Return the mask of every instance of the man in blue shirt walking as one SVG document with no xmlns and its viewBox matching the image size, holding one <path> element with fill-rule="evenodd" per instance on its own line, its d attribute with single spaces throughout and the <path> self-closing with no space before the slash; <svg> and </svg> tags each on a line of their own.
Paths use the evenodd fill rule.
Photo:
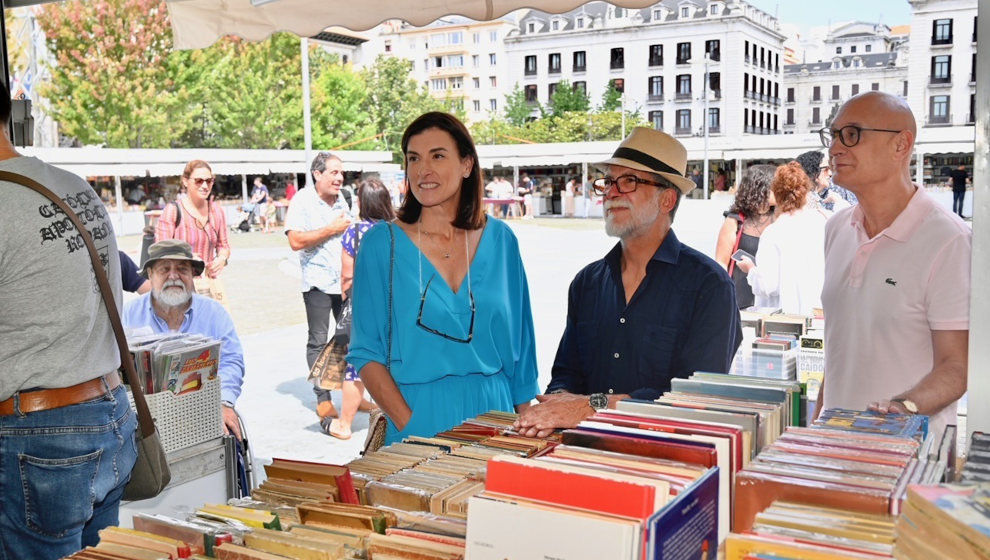
<svg viewBox="0 0 990 560">
<path fill-rule="evenodd" d="M 681 243 L 670 227 L 683 194 L 696 187 L 686 175 L 686 149 L 667 133 L 638 127 L 619 145 L 612 158 L 597 165 L 606 171 L 606 176 L 593 182 L 594 191 L 603 197 L 607 234 L 621 240 L 602 260 L 595 261 L 580 271 L 570 285 L 566 326 L 557 352 L 547 393 L 536 398 L 540 403 L 522 412 L 515 426 L 523 435 L 544 437 L 554 429 L 572 427 L 598 410 L 612 408 L 622 398 L 655 399 L 670 388 L 670 380 L 700 371 L 727 373 L 742 337 L 733 284 L 724 269 L 712 259 Z"/>
<path fill-rule="evenodd" d="M 204 271 L 204 262 L 193 255 L 191 246 L 183 240 L 169 239 L 154 243 L 149 249 L 149 256 L 141 272 L 151 282 L 151 291 L 125 305 L 122 315 L 123 324 L 127 330 L 149 329 L 154 333 L 167 333 L 172 332 L 201 334 L 221 341 L 218 371 L 221 382 L 222 415 L 226 431 L 241 439 L 240 425 L 233 407 L 241 392 L 245 367 L 242 347 L 231 317 L 222 304 L 210 298 L 195 293 L 193 278 Z"/>
</svg>

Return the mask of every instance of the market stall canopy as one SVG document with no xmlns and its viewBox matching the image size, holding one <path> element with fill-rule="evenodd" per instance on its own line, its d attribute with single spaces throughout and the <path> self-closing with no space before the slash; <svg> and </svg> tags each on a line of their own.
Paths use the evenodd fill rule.
<svg viewBox="0 0 990 560">
<path fill-rule="evenodd" d="M 175 49 L 194 49 L 207 47 L 225 35 L 235 35 L 251 41 L 262 41 L 275 32 L 288 31 L 303 37 L 311 37 L 331 26 L 341 26 L 356 31 L 368 30 L 387 19 L 400 19 L 417 26 L 424 26 L 444 16 L 459 15 L 481 21 L 496 19 L 514 10 L 535 6 L 533 0 L 365 0 L 358 5 L 346 0 L 167 0 L 173 31 Z M 588 0 L 545 0 L 538 3 L 538 8 L 545 12 L 562 13 L 584 4 Z M 613 5 L 629 8 L 643 8 L 655 4 L 656 0 L 614 0 Z"/>
</svg>

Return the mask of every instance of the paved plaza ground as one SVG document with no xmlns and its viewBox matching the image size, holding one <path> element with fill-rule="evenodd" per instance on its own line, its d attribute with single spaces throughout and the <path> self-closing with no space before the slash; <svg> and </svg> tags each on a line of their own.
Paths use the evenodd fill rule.
<svg viewBox="0 0 990 560">
<path fill-rule="evenodd" d="M 333 439 L 322 432 L 314 412 L 315 397 L 306 378 L 308 371 L 305 359 L 306 321 L 299 283 L 298 259 L 289 247 L 281 228 L 271 235 L 258 232 L 231 234 L 232 256 L 223 277 L 229 294 L 231 312 L 246 351 L 246 377 L 238 405 L 258 465 L 275 456 L 340 463 L 356 458 L 366 436 L 367 414 L 359 413 L 355 421 L 353 438 L 347 442 Z M 602 219 L 539 218 L 507 221 L 518 237 L 529 280 L 535 326 L 541 389 L 548 383 L 550 367 L 565 322 L 567 287 L 578 270 L 590 262 L 603 256 L 617 241 L 605 235 Z M 675 221 L 675 230 L 681 240 L 708 254 L 712 254 L 723 205 L 700 201 L 684 200 Z M 119 246 L 137 259 L 141 241 L 139 236 L 121 237 Z M 333 396 L 339 408 L 339 391 Z"/>
</svg>

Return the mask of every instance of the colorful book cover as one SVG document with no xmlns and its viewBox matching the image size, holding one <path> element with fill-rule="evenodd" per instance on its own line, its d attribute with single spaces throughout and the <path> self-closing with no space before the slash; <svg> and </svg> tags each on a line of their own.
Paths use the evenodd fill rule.
<svg viewBox="0 0 990 560">
<path fill-rule="evenodd" d="M 873 411 L 864 411 L 834 408 L 823 411 L 814 425 L 827 428 L 858 432 L 892 435 L 906 437 L 911 437 L 920 441 L 928 434 L 928 417 L 923 415 L 905 414 L 884 414 Z"/>
<path fill-rule="evenodd" d="M 650 517 L 646 524 L 647 553 L 646 558 L 653 560 L 679 560 L 716 558 L 719 540 L 724 536 L 719 534 L 718 514 L 719 506 L 719 468 L 714 467 L 700 477 L 657 513 Z M 722 527 L 722 532 L 727 533 L 728 527 Z"/>
</svg>

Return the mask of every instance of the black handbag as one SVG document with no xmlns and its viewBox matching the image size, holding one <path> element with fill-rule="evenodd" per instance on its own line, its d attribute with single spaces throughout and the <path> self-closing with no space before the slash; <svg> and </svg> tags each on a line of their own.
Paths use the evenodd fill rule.
<svg viewBox="0 0 990 560">
<path fill-rule="evenodd" d="M 120 318 L 105 269 L 89 233 L 78 217 L 65 202 L 51 191 L 33 179 L 16 173 L 0 171 L 0 180 L 16 183 L 36 191 L 54 202 L 73 223 L 88 248 L 94 270 L 116 339 L 125 380 L 130 387 L 138 417 L 140 436 L 137 440 L 137 459 L 123 494 L 123 500 L 139 500 L 152 498 L 160 494 L 171 480 L 167 458 L 152 418 L 128 348 Z"/>
<path fill-rule="evenodd" d="M 346 292 L 347 297 L 343 304 L 340 316 L 336 323 L 334 335 L 332 336 L 334 342 L 343 347 L 349 344 L 352 322 L 353 311 L 352 304 L 352 288 Z M 359 228 L 355 228 L 355 236 L 354 251 L 356 260 L 361 237 L 359 232 Z"/>
</svg>

